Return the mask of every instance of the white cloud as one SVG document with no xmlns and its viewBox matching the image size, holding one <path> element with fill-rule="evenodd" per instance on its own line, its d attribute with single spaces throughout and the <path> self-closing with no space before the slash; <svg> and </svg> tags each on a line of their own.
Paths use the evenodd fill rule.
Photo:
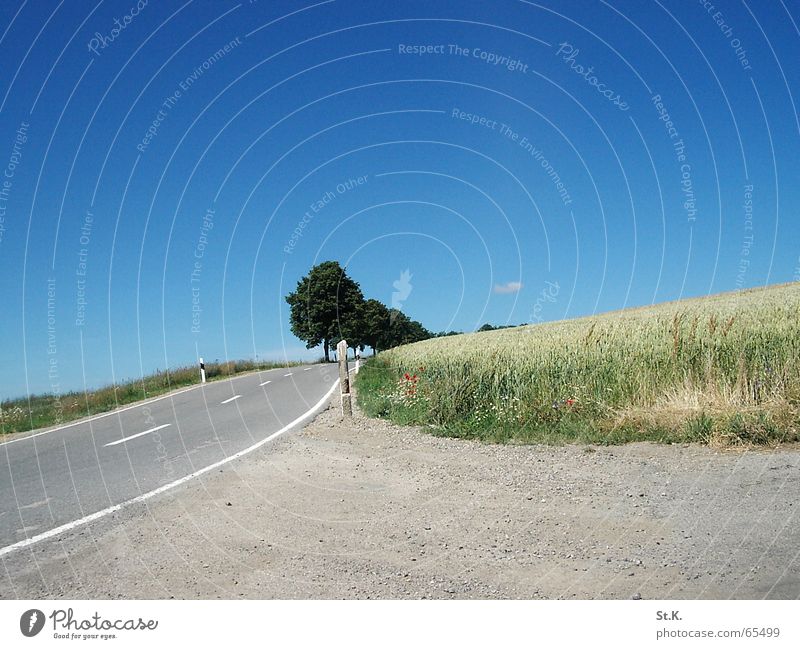
<svg viewBox="0 0 800 649">
<path fill-rule="evenodd" d="M 506 294 L 515 293 L 521 290 L 522 286 L 523 286 L 521 282 L 516 282 L 512 281 L 504 284 L 495 284 L 494 288 L 494 292 L 500 294 Z"/>
</svg>

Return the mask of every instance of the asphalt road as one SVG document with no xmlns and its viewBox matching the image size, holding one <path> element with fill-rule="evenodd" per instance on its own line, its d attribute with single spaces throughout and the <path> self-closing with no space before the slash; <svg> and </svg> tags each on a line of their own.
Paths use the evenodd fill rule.
<svg viewBox="0 0 800 649">
<path fill-rule="evenodd" d="M 0 443 L 0 553 L 12 545 L 148 493 L 232 456 L 265 439 L 310 410 L 331 388 L 337 379 L 337 365 L 325 364 L 269 370 L 209 383 L 73 424 L 16 438 Z"/>
</svg>

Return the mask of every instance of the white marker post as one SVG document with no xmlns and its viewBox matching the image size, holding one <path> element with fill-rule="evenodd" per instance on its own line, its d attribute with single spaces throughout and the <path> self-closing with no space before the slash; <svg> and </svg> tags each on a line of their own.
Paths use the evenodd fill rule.
<svg viewBox="0 0 800 649">
<path fill-rule="evenodd" d="M 341 393 L 341 405 L 343 418 L 352 418 L 352 410 L 348 370 L 347 347 L 346 340 L 341 340 L 337 346 L 337 354 L 339 369 L 339 374 Z"/>
<path fill-rule="evenodd" d="M 204 362 L 202 357 L 200 357 L 199 360 L 200 371 L 201 383 L 206 383 L 206 376 Z"/>
</svg>

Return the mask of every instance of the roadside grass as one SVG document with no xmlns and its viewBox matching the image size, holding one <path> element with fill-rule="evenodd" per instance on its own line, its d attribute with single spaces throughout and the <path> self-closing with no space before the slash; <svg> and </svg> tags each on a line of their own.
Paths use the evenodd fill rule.
<svg viewBox="0 0 800 649">
<path fill-rule="evenodd" d="M 68 423 L 77 419 L 110 411 L 118 407 L 147 399 L 200 383 L 198 366 L 188 366 L 165 371 L 159 371 L 147 376 L 84 392 L 73 391 L 61 394 L 38 394 L 0 402 L 0 434 L 21 432 Z M 224 379 L 243 373 L 307 364 L 300 362 L 256 362 L 249 359 L 223 362 L 205 363 L 207 381 Z"/>
<path fill-rule="evenodd" d="M 800 440 L 800 283 L 625 310 L 586 318 L 429 340 L 392 349 L 367 362 L 356 379 L 359 403 L 366 413 L 400 423 L 425 426 L 434 434 L 501 443 L 564 443 L 617 444 L 635 441 L 670 443 L 696 442 L 719 447 L 772 445 Z"/>
</svg>

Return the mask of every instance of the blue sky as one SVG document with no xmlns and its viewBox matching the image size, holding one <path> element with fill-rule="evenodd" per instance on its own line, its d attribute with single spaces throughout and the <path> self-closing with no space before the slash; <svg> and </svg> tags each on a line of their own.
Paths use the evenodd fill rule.
<svg viewBox="0 0 800 649">
<path fill-rule="evenodd" d="M 0 327 L 0 397 L 95 386 L 205 359 L 318 357 L 290 334 L 284 297 L 314 262 L 338 259 L 369 296 L 398 307 L 433 330 L 473 330 L 482 324 L 534 322 L 798 279 L 800 232 L 798 188 L 800 9 L 797 2 L 668 1 L 494 2 L 153 2 L 4 2 L 0 10 L 0 167 L 0 287 L 5 302 Z"/>
</svg>

